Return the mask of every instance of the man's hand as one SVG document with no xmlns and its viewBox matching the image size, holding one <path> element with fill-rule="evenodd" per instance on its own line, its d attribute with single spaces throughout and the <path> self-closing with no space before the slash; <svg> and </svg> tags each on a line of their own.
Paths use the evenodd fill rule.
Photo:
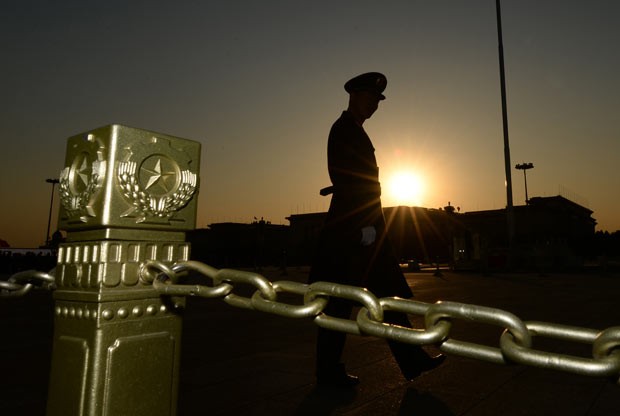
<svg viewBox="0 0 620 416">
<path fill-rule="evenodd" d="M 374 226 L 367 226 L 362 228 L 362 233 L 361 244 L 364 246 L 368 246 L 374 243 L 376 238 L 376 230 Z"/>
</svg>

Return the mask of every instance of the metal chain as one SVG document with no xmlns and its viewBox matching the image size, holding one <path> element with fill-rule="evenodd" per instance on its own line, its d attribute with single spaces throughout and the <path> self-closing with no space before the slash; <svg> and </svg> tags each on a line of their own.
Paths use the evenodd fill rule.
<svg viewBox="0 0 620 416">
<path fill-rule="evenodd" d="M 437 302 L 433 304 L 398 298 L 378 298 L 365 288 L 326 282 L 317 282 L 310 285 L 291 281 L 270 281 L 260 274 L 230 269 L 217 269 L 200 262 L 188 261 L 175 264 L 171 267 L 159 261 L 148 261 L 140 270 L 140 279 L 163 295 L 174 296 L 195 296 L 207 298 L 220 298 L 232 306 L 293 318 L 311 318 L 316 325 L 328 329 L 359 335 L 369 335 L 417 345 L 434 345 L 446 353 L 499 364 L 520 364 L 592 376 L 611 377 L 620 381 L 620 326 L 600 330 L 533 321 L 522 321 L 512 313 L 499 309 L 455 302 Z M 54 269 L 48 273 L 29 270 L 14 274 L 5 281 L 0 281 L 0 297 L 12 297 L 23 296 L 33 289 L 55 290 Z M 478 344 L 451 337 L 452 325 L 458 320 L 493 325 L 503 328 L 498 347 Z M 543 337 L 592 345 L 592 357 L 581 357 L 540 350 L 532 348 L 533 337 Z M 346 299 L 362 304 L 355 320 L 332 317 L 324 312 L 330 298 Z M 424 317 L 424 328 L 408 328 L 383 322 L 384 310 Z M 210 279 L 212 285 L 195 285 L 178 283 L 190 271 Z M 278 301 L 278 293 L 292 294 L 301 298 L 299 305 Z M 242 285 L 256 289 L 250 297 L 233 292 Z"/>
<path fill-rule="evenodd" d="M 33 270 L 29 270 L 16 273 L 11 276 L 5 282 L 4 280 L 0 281 L 0 297 L 16 297 L 23 296 L 33 289 L 54 290 L 56 287 L 54 274 L 56 269 L 52 269 L 49 273 Z"/>
<path fill-rule="evenodd" d="M 259 274 L 229 269 L 217 269 L 196 261 L 181 262 L 169 267 L 159 261 L 150 261 L 140 270 L 141 280 L 152 285 L 160 294 L 182 296 L 196 296 L 208 298 L 221 298 L 230 305 L 293 318 L 311 318 L 319 327 L 360 335 L 369 335 L 417 345 L 433 345 L 446 353 L 499 364 L 519 364 L 591 376 L 612 377 L 617 383 L 620 379 L 620 326 L 599 330 L 543 322 L 523 321 L 513 314 L 504 310 L 456 302 L 438 302 L 433 304 L 398 298 L 378 298 L 365 288 L 326 282 L 317 282 L 310 285 L 291 281 L 280 281 L 272 282 Z M 497 326 L 504 329 L 499 340 L 499 348 L 451 338 L 451 327 L 459 320 Z M 532 348 L 533 337 L 543 337 L 592 345 L 592 357 L 587 358 L 539 350 Z M 323 312 L 330 298 L 342 298 L 360 303 L 361 307 L 354 321 L 330 316 Z M 383 315 L 386 310 L 412 315 L 418 315 L 424 318 L 424 328 L 407 328 L 383 322 Z M 181 284 L 177 282 L 191 270 L 211 280 L 212 286 Z M 278 293 L 288 292 L 302 297 L 302 305 L 296 305 L 278 301 Z M 250 298 L 233 293 L 239 285 L 249 285 L 257 288 Z"/>
</svg>

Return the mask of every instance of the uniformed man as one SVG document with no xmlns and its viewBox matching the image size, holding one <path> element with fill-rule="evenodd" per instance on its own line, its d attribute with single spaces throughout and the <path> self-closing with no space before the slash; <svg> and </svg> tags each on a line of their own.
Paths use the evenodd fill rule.
<svg viewBox="0 0 620 416">
<path fill-rule="evenodd" d="M 325 281 L 365 287 L 378 297 L 396 296 L 406 298 L 413 296 L 387 238 L 385 220 L 380 199 L 381 189 L 373 144 L 363 128 L 364 122 L 371 117 L 385 98 L 383 94 L 387 84 L 387 78 L 381 73 L 369 72 L 355 77 L 345 83 L 344 88 L 349 95 L 348 108 L 332 126 L 328 140 L 328 170 L 332 185 L 321 190 L 322 195 L 332 194 L 329 210 L 319 240 L 319 245 L 310 273 L 309 282 Z M 346 337 L 346 333 L 318 328 L 316 374 L 318 385 L 348 387 L 358 384 L 358 378 L 347 373 L 341 359 Z M 423 372 L 436 367 L 446 358 L 442 355 L 431 358 L 421 347 L 388 341 L 393 354 L 405 378 L 411 380 Z M 337 298 L 330 298 L 325 313 L 330 316 L 349 318 L 353 307 L 351 302 Z M 383 321 L 410 328 L 410 323 L 405 314 L 386 311 Z"/>
</svg>

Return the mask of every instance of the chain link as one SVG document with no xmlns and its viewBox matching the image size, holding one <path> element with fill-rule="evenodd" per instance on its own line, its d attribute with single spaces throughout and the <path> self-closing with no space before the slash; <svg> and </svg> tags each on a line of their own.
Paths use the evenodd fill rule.
<svg viewBox="0 0 620 416">
<path fill-rule="evenodd" d="M 308 290 L 305 296 L 306 300 L 313 300 L 318 296 L 323 296 L 334 297 L 356 301 L 364 305 L 366 310 L 374 321 L 383 322 L 383 310 L 380 305 L 379 300 L 370 292 L 367 289 L 354 286 L 345 285 L 326 282 L 317 282 L 308 286 Z M 314 318 L 314 322 L 319 326 L 323 328 L 349 333 L 357 335 L 363 335 L 356 321 L 328 316 L 324 313 L 320 313 Z"/>
<path fill-rule="evenodd" d="M 56 269 L 52 269 L 48 274 L 40 271 L 30 270 L 18 272 L 12 275 L 5 281 L 0 281 L 0 297 L 18 297 L 26 295 L 32 289 L 54 290 L 56 287 L 54 274 Z"/>
<path fill-rule="evenodd" d="M 531 337 L 524 323 L 516 316 L 508 312 L 499 309 L 453 302 L 438 302 L 430 307 L 425 316 L 425 327 L 431 327 L 441 320 L 454 318 L 502 327 L 514 336 L 517 341 L 517 345 L 527 348 L 531 347 Z M 467 357 L 502 364 L 506 363 L 503 352 L 500 348 L 491 347 L 453 339 L 447 339 L 440 345 L 440 349 L 447 353 L 456 354 Z"/>
<path fill-rule="evenodd" d="M 169 266 L 159 261 L 148 261 L 140 268 L 139 277 L 143 283 L 152 285 L 158 293 L 168 296 L 196 296 L 206 298 L 220 298 L 232 306 L 293 318 L 306 318 L 323 328 L 359 335 L 369 335 L 417 345 L 433 345 L 446 353 L 499 364 L 520 364 L 592 376 L 620 378 L 620 326 L 600 330 L 536 321 L 523 321 L 513 314 L 500 309 L 455 302 L 437 302 L 433 304 L 398 298 L 378 298 L 365 288 L 326 282 L 317 282 L 310 285 L 291 281 L 270 281 L 260 274 L 232 269 L 218 269 L 196 261 L 186 261 Z M 0 297 L 12 297 L 23 296 L 33 289 L 55 290 L 55 269 L 47 273 L 31 270 L 16 273 L 0 283 Z M 456 339 L 451 336 L 452 326 L 459 320 L 497 326 L 503 329 L 497 347 Z M 563 341 L 590 344 L 592 348 L 592 357 L 582 357 L 531 348 L 535 337 L 544 337 Z M 355 319 L 345 319 L 329 316 L 324 311 L 331 297 L 359 303 L 361 307 Z M 423 317 L 424 328 L 407 328 L 383 322 L 384 312 L 388 310 Z M 211 285 L 187 284 L 179 282 L 190 273 L 208 278 Z M 280 301 L 277 296 L 284 293 L 301 298 L 301 303 L 293 304 Z M 239 286 L 248 286 L 255 291 L 250 297 L 238 293 Z"/>
<path fill-rule="evenodd" d="M 505 331 L 500 338 L 500 344 L 507 357 L 512 360 L 527 365 L 596 376 L 613 376 L 617 377 L 620 373 L 620 351 L 613 351 L 618 347 L 620 338 L 620 327 L 609 328 L 601 332 L 584 328 L 572 327 L 541 322 L 526 322 L 527 329 L 535 335 L 564 340 L 589 343 L 593 345 L 593 358 L 578 357 L 526 348 L 514 342 L 513 335 Z"/>
<path fill-rule="evenodd" d="M 258 290 L 251 298 L 252 306 L 259 311 L 270 313 L 286 317 L 297 318 L 312 318 L 318 315 L 326 307 L 328 300 L 323 297 L 317 297 L 314 299 L 309 299 L 303 298 L 303 303 L 300 305 L 294 305 L 281 302 L 275 300 L 265 299 Z M 273 287 L 276 293 L 286 292 L 301 296 L 307 295 L 307 285 L 301 283 L 289 281 L 279 281 L 273 283 Z"/>
<path fill-rule="evenodd" d="M 611 327 L 602 331 L 543 322 L 530 321 L 524 322 L 512 313 L 500 309 L 455 302 L 438 302 L 433 304 L 398 298 L 379 298 L 364 288 L 327 282 L 317 282 L 309 285 L 290 281 L 280 281 L 272 282 L 259 274 L 229 269 L 218 270 L 205 264 L 193 261 L 178 263 L 170 268 L 153 260 L 141 273 L 141 279 L 145 282 L 152 282 L 155 289 L 165 295 L 198 296 L 209 298 L 221 298 L 230 305 L 293 318 L 310 318 L 318 326 L 329 329 L 359 335 L 369 335 L 417 345 L 433 345 L 448 354 L 466 357 L 499 364 L 519 364 L 591 376 L 620 378 L 620 327 Z M 450 335 L 452 327 L 459 320 L 496 326 L 503 328 L 497 347 L 456 339 Z M 533 349 L 532 345 L 534 337 L 543 337 L 592 345 L 592 357 L 581 357 Z M 362 304 L 354 320 L 331 317 L 324 312 L 330 298 L 346 299 Z M 383 322 L 383 315 L 386 310 L 423 317 L 424 328 L 407 328 Z M 211 279 L 212 286 L 178 284 L 178 280 L 190 270 Z M 289 293 L 302 297 L 304 304 L 296 305 L 278 301 L 279 293 Z M 238 285 L 249 285 L 257 288 L 252 296 L 246 297 L 234 293 Z M 153 277 L 153 270 L 158 271 L 157 277 Z"/>
</svg>

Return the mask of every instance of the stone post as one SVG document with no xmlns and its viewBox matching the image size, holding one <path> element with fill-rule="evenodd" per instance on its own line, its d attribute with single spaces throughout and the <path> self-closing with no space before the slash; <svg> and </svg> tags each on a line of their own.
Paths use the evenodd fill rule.
<svg viewBox="0 0 620 416">
<path fill-rule="evenodd" d="M 185 241 L 185 231 L 195 228 L 201 144 L 189 140 L 119 125 L 111 125 L 69 138 L 65 166 L 61 173 L 59 188 L 61 203 L 59 227 L 67 232 L 67 240 L 59 248 L 56 276 L 54 337 L 47 411 L 47 415 L 133 415 L 175 415 L 176 411 L 179 371 L 183 300 L 160 297 L 151 287 L 140 280 L 139 271 L 148 260 L 158 260 L 168 265 L 189 259 L 190 246 Z"/>
</svg>

